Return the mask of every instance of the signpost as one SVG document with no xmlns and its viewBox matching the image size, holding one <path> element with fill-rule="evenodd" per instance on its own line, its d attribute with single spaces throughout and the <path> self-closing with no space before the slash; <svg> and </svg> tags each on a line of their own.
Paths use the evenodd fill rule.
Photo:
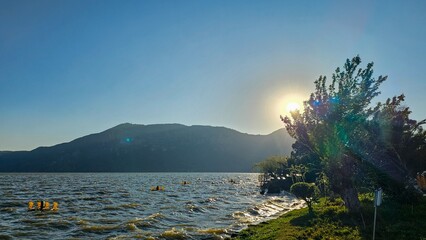
<svg viewBox="0 0 426 240">
<path fill-rule="evenodd" d="M 374 213 L 374 217 L 373 234 L 373 240 L 375 239 L 375 233 L 376 223 L 377 207 L 381 205 L 382 201 L 382 192 L 383 192 L 381 188 L 375 190 L 374 201 L 374 206 L 375 210 Z"/>
</svg>

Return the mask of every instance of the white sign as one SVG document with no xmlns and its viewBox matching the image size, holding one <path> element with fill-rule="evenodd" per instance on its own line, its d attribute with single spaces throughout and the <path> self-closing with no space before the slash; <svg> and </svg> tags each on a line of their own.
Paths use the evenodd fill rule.
<svg viewBox="0 0 426 240">
<path fill-rule="evenodd" d="M 375 190 L 374 202 L 374 206 L 376 207 L 381 205 L 382 201 L 382 192 L 383 192 L 381 188 L 377 189 L 379 190 Z"/>
</svg>

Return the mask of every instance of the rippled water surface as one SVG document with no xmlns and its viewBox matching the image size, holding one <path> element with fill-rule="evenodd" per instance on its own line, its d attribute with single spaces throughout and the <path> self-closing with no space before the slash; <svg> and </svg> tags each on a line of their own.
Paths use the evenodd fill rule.
<svg viewBox="0 0 426 240">
<path fill-rule="evenodd" d="M 257 174 L 231 173 L 44 173 L 23 174 L 0 173 L 0 239 L 132 239 L 136 238 L 147 239 L 218 239 L 226 237 L 252 223 L 256 223 L 275 216 L 287 210 L 300 207 L 300 202 L 289 195 L 265 196 L 259 194 Z M 59 211 L 27 211 L 28 201 L 39 201 L 59 202 Z M 151 186 L 165 186 L 165 191 L 150 191 Z M 189 185 L 182 185 L 182 181 L 189 181 Z"/>
</svg>

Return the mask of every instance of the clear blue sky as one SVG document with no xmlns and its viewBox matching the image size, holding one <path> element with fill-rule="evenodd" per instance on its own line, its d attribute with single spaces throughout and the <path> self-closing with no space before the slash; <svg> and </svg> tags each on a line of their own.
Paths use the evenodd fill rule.
<svg viewBox="0 0 426 240">
<path fill-rule="evenodd" d="M 69 141 L 81 136 L 101 131 L 124 122 L 143 124 L 162 123 L 180 123 L 188 125 L 209 125 L 229 127 L 246 133 L 267 134 L 283 126 L 278 115 L 285 113 L 286 104 L 290 101 L 300 102 L 308 98 L 313 89 L 313 81 L 320 75 L 330 76 L 336 67 L 341 66 L 345 60 L 359 54 L 365 64 L 374 60 L 376 75 L 389 75 L 388 81 L 381 86 L 382 94 L 378 101 L 404 92 L 415 119 L 426 119 L 426 80 L 424 72 L 426 67 L 426 1 L 216 1 L 117 1 L 80 1 L 76 0 L 46 1 L 0 0 L 0 150 L 29 150 L 39 146 L 47 146 Z"/>
</svg>

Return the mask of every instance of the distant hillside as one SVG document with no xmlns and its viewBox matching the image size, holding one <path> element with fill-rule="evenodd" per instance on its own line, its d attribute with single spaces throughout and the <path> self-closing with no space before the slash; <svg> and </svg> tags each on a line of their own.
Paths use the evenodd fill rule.
<svg viewBox="0 0 426 240">
<path fill-rule="evenodd" d="M 222 127 L 200 126 L 186 126 L 178 124 L 140 125 L 126 123 L 107 130 L 103 132 L 82 137 L 70 142 L 48 147 L 41 147 L 30 151 L 8 152 L 0 152 L 0 172 L 7 172 L 140 172 L 164 172 L 171 171 L 180 172 L 184 171 L 217 172 L 245 172 L 250 171 L 255 163 L 271 155 L 278 155 L 289 154 L 291 150 L 291 145 L 293 141 L 283 129 L 274 132 L 268 135 L 256 135 L 244 134 L 234 130 Z"/>
</svg>

